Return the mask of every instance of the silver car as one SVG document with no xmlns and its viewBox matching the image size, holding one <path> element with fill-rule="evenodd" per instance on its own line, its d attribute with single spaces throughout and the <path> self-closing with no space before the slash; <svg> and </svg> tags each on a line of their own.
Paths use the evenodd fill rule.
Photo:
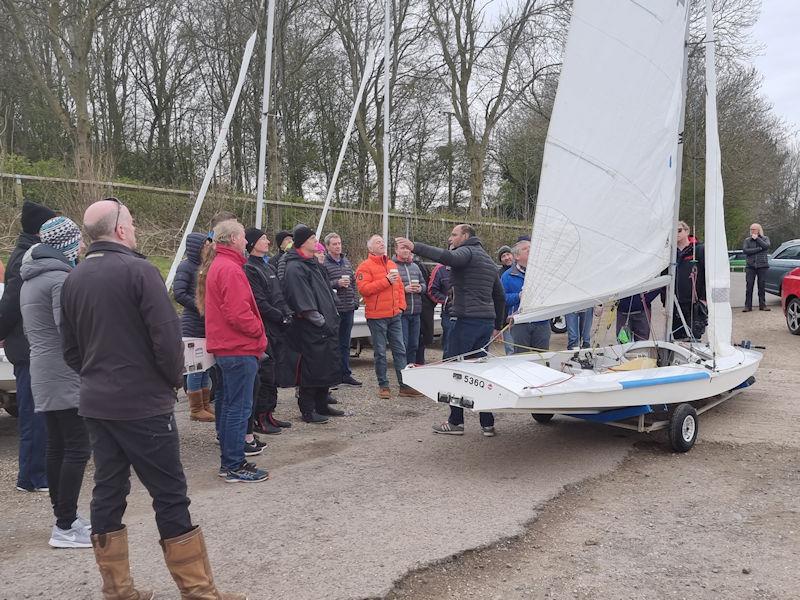
<svg viewBox="0 0 800 600">
<path fill-rule="evenodd" d="M 766 292 L 779 296 L 781 295 L 781 286 L 783 279 L 787 273 L 795 268 L 800 267 L 800 239 L 795 239 L 782 243 L 769 257 L 769 267 L 765 279 L 765 286 Z"/>
</svg>

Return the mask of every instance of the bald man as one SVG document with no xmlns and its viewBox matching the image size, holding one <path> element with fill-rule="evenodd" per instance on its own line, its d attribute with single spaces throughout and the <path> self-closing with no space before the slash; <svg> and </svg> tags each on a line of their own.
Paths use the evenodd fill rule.
<svg viewBox="0 0 800 600">
<path fill-rule="evenodd" d="M 202 533 L 191 521 L 186 481 L 180 459 L 178 434 L 173 411 L 176 400 L 175 388 L 182 386 L 183 354 L 180 324 L 158 270 L 136 251 L 136 230 L 130 212 L 118 199 L 111 198 L 92 204 L 84 214 L 84 231 L 92 242 L 83 261 L 71 273 L 63 285 L 61 330 L 66 363 L 81 375 L 79 414 L 85 418 L 90 434 L 95 465 L 95 483 L 91 501 L 92 543 L 102 579 L 104 598 L 150 599 L 154 593 L 135 590 L 129 569 L 127 531 L 122 521 L 130 488 L 131 466 L 151 496 L 166 563 L 183 596 L 193 592 L 198 597 L 220 597 L 213 582 Z M 224 599 L 243 599 L 242 595 L 224 595 Z"/>
</svg>

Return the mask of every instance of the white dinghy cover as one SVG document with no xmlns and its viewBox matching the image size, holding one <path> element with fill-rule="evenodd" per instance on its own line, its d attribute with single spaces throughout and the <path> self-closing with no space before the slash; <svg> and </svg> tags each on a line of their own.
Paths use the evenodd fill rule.
<svg viewBox="0 0 800 600">
<path fill-rule="evenodd" d="M 674 251 L 670 242 L 674 213 L 680 114 L 683 107 L 682 72 L 688 7 L 685 0 L 575 0 L 571 25 L 546 144 L 529 257 L 518 322 L 541 320 L 663 285 L 666 279 L 658 275 L 667 267 Z"/>
<path fill-rule="evenodd" d="M 715 356 L 729 356 L 735 352 L 731 342 L 732 336 L 732 312 L 730 304 L 730 270 L 727 249 L 723 202 L 724 193 L 721 172 L 721 157 L 718 128 L 717 105 L 717 93 L 715 63 L 715 41 L 713 27 L 713 14 L 710 0 L 708 0 L 706 14 L 705 74 L 706 78 L 706 163 L 705 186 L 705 263 L 706 288 L 709 314 L 709 322 L 707 332 L 708 343 Z"/>
</svg>

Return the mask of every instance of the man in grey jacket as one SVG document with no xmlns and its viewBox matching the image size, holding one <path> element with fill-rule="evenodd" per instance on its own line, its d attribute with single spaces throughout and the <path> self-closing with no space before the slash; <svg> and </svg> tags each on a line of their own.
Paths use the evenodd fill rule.
<svg viewBox="0 0 800 600">
<path fill-rule="evenodd" d="M 422 296 L 427 292 L 427 286 L 419 266 L 413 260 L 413 253 L 406 247 L 398 247 L 393 258 L 396 264 L 405 290 L 406 308 L 401 315 L 401 320 L 404 344 L 406 349 L 407 364 L 413 363 L 416 356 L 420 337 L 422 302 Z"/>
<path fill-rule="evenodd" d="M 483 349 L 504 326 L 505 316 L 505 294 L 499 279 L 496 266 L 483 247 L 473 228 L 465 223 L 454 227 L 449 237 L 450 251 L 402 238 L 395 239 L 398 249 L 403 247 L 419 255 L 451 267 L 453 298 L 451 314 L 455 321 L 449 342 L 447 357 L 466 355 L 470 357 L 486 355 Z M 464 435 L 463 408 L 451 405 L 449 420 L 433 428 L 435 433 L 454 435 Z M 494 420 L 492 413 L 482 411 L 479 415 L 483 436 L 490 437 L 495 435 Z"/>
<path fill-rule="evenodd" d="M 44 413 L 47 428 L 46 465 L 50 498 L 56 520 L 49 542 L 50 546 L 58 548 L 91 548 L 89 522 L 77 515 L 77 504 L 87 462 L 90 455 L 89 437 L 84 421 L 78 414 L 80 377 L 64 363 L 60 334 L 62 285 L 77 261 L 81 240 L 81 232 L 77 225 L 66 217 L 58 216 L 44 222 L 39 233 L 42 243 L 32 246 L 24 256 L 20 272 L 23 282 L 20 293 L 20 305 L 24 331 L 30 346 L 31 386 L 36 413 Z"/>
<path fill-rule="evenodd" d="M 762 312 L 771 310 L 766 304 L 765 279 L 768 268 L 768 252 L 770 245 L 770 240 L 764 233 L 761 224 L 753 223 L 750 227 L 750 236 L 743 241 L 743 251 L 746 256 L 746 292 L 744 312 L 750 312 L 752 308 L 752 300 L 754 284 L 758 280 L 758 292 L 759 308 Z"/>
</svg>

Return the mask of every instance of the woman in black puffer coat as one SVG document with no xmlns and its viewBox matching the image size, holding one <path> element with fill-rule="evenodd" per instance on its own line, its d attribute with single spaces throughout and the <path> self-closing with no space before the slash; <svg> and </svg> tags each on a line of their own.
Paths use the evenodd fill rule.
<svg viewBox="0 0 800 600">
<path fill-rule="evenodd" d="M 181 317 L 182 335 L 186 337 L 205 338 L 205 324 L 204 317 L 199 313 L 196 303 L 196 293 L 197 274 L 201 264 L 203 249 L 206 245 L 207 235 L 194 232 L 188 235 L 186 243 L 186 258 L 178 266 L 173 284 L 173 293 L 175 300 L 184 308 Z M 190 407 L 190 420 L 210 422 L 214 420 L 214 415 L 210 406 L 211 399 L 210 376 L 210 369 L 206 371 L 189 373 L 186 378 L 186 389 Z"/>
</svg>

